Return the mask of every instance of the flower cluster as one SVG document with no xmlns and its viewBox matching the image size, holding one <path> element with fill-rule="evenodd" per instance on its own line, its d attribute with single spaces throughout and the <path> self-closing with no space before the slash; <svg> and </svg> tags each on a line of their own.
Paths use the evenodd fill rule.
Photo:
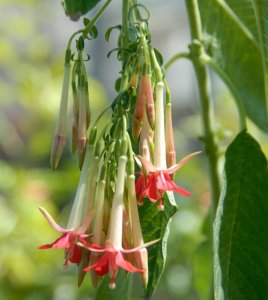
<svg viewBox="0 0 268 300">
<path fill-rule="evenodd" d="M 65 56 L 64 72 L 60 108 L 56 130 L 52 146 L 51 157 L 51 165 L 52 169 L 56 169 L 65 146 L 66 140 L 67 117 L 68 99 L 68 95 L 70 80 L 71 76 L 71 84 L 73 95 L 73 115 L 72 138 L 72 151 L 74 152 L 77 150 L 79 165 L 81 169 L 84 159 L 87 141 L 87 132 L 90 122 L 90 111 L 87 74 L 83 56 L 84 44 L 84 38 L 81 36 L 76 43 L 77 58 L 74 59 L 74 54 L 72 54 L 70 48 L 67 49 Z M 72 59 L 74 62 L 72 67 L 71 65 Z"/>
<path fill-rule="evenodd" d="M 39 249 L 58 248 L 65 248 L 65 259 L 64 266 L 67 267 L 69 262 L 77 264 L 79 272 L 79 284 L 81 284 L 86 273 L 90 271 L 93 286 L 97 286 L 104 275 L 109 274 L 110 278 L 110 288 L 115 288 L 115 280 L 119 267 L 128 272 L 136 272 L 140 273 L 144 286 L 148 284 L 148 254 L 146 248 L 160 240 L 149 241 L 144 243 L 137 204 L 143 204 L 143 198 L 147 198 L 154 202 L 158 202 L 157 206 L 160 211 L 164 209 L 163 197 L 166 191 L 173 191 L 187 197 L 191 194 L 173 182 L 173 175 L 177 171 L 198 152 L 189 155 L 177 163 L 173 135 L 170 94 L 160 65 L 150 41 L 147 22 L 141 21 L 131 25 L 136 31 L 136 39 L 128 41 L 129 49 L 122 54 L 119 46 L 119 53 L 123 58 L 123 65 L 121 82 L 118 94 L 111 106 L 100 115 L 93 125 L 87 139 L 87 129 L 89 124 L 88 88 L 85 68 L 82 56 L 82 51 L 84 47 L 82 37 L 77 41 L 78 58 L 74 63 L 72 75 L 72 84 L 74 104 L 73 139 L 73 150 L 78 149 L 79 163 L 82 169 L 78 187 L 66 229 L 58 225 L 44 208 L 39 209 L 52 227 L 61 234 L 53 243 L 41 245 Z M 66 117 L 70 65 L 66 64 L 60 113 L 52 155 L 52 167 L 56 168 L 62 149 L 62 139 L 65 135 Z M 97 123 L 110 108 L 111 114 L 109 123 L 100 131 Z M 125 39 L 122 31 L 119 41 Z M 138 149 L 138 153 L 134 153 L 134 149 Z M 166 98 L 164 94 L 166 87 Z"/>
</svg>

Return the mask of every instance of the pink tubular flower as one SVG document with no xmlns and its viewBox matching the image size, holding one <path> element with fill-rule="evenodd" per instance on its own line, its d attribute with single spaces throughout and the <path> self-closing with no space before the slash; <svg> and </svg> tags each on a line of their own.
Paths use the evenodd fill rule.
<svg viewBox="0 0 268 300">
<path fill-rule="evenodd" d="M 87 247 L 83 244 L 82 246 L 89 250 L 93 252 L 102 253 L 106 253 L 100 257 L 96 263 L 84 269 L 86 271 L 95 270 L 98 275 L 103 276 L 109 272 L 110 278 L 109 288 L 113 289 L 116 287 L 115 282 L 115 278 L 117 275 L 119 267 L 129 272 L 138 272 L 142 273 L 146 270 L 138 268 L 133 265 L 125 258 L 124 254 L 130 253 L 137 252 L 141 249 L 143 249 L 159 241 L 160 240 L 151 241 L 153 242 L 146 243 L 138 247 L 131 249 L 115 248 L 111 241 L 107 240 L 105 243 L 105 248 L 102 248 L 97 245 L 91 244 L 87 244 Z"/>
<path fill-rule="evenodd" d="M 84 271 L 94 270 L 100 277 L 108 273 L 109 273 L 110 279 L 109 287 L 112 289 L 116 288 L 115 281 L 119 267 L 129 272 L 145 272 L 144 268 L 135 267 L 124 254 L 139 252 L 138 251 L 157 242 L 158 240 L 143 244 L 140 245 L 131 249 L 124 249 L 122 245 L 123 233 L 123 222 L 124 204 L 125 176 L 127 157 L 123 155 L 119 157 L 117 179 L 117 184 L 113 200 L 107 238 L 105 242 L 105 247 L 100 247 L 100 245 L 78 243 L 78 244 L 94 253 L 102 254 L 92 264 L 84 269 Z"/>
<path fill-rule="evenodd" d="M 91 221 L 91 216 L 89 215 L 83 223 L 74 229 L 65 229 L 58 225 L 44 208 L 38 207 L 51 226 L 57 231 L 61 233 L 61 236 L 52 243 L 39 246 L 38 249 L 61 248 L 65 249 L 65 259 L 64 266 L 68 268 L 68 261 L 78 264 L 81 259 L 81 254 L 82 248 L 76 244 L 79 242 L 85 245 L 87 244 L 86 239 L 89 235 L 85 233 Z"/>
<path fill-rule="evenodd" d="M 92 245 L 88 249 L 94 252 L 105 252 L 105 254 L 99 258 L 99 260 L 94 264 L 84 269 L 86 271 L 95 270 L 98 275 L 103 276 L 109 272 L 110 278 L 110 282 L 109 287 L 114 290 L 115 286 L 115 278 L 118 272 L 118 269 L 121 268 L 129 272 L 144 272 L 144 270 L 136 267 L 131 264 L 124 256 L 124 252 L 126 253 L 135 251 L 135 249 L 127 250 L 120 249 L 120 250 L 115 249 L 112 244 L 106 241 L 104 249 L 100 248 L 96 245 Z"/>
<path fill-rule="evenodd" d="M 139 196 L 138 201 L 141 205 L 143 197 L 147 197 L 153 202 L 160 201 L 158 206 L 159 210 L 164 210 L 162 199 L 166 191 L 173 191 L 183 195 L 184 196 L 190 196 L 190 193 L 184 189 L 176 185 L 170 177 L 170 175 L 174 173 L 184 165 L 188 161 L 194 156 L 201 152 L 196 152 L 189 155 L 183 159 L 178 163 L 167 169 L 159 169 L 155 167 L 148 161 L 144 157 L 139 157 L 140 160 L 147 173 L 146 178 L 142 172 L 136 182 L 136 192 Z"/>
</svg>

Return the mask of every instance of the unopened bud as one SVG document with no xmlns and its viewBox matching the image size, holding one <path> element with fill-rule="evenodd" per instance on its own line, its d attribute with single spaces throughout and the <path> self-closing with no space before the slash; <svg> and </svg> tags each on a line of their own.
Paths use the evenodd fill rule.
<svg viewBox="0 0 268 300">
<path fill-rule="evenodd" d="M 129 86 L 135 88 L 137 87 L 139 75 L 138 72 L 135 71 L 133 74 L 129 83 Z"/>
<path fill-rule="evenodd" d="M 79 166 L 81 168 L 83 164 L 85 153 L 87 141 L 87 122 L 86 117 L 87 119 L 86 112 L 86 104 L 84 96 L 85 92 L 84 88 L 79 86 L 78 85 L 78 90 L 79 110 L 78 133 L 77 144 L 77 150 L 78 154 Z"/>
<path fill-rule="evenodd" d="M 88 85 L 88 82 L 86 78 L 85 87 L 84 99 L 86 106 L 86 118 L 87 128 L 89 127 L 91 119 L 91 115 L 89 101 Z"/>
<path fill-rule="evenodd" d="M 141 130 L 142 123 L 139 121 L 135 119 L 133 122 L 132 127 L 132 136 L 135 141 L 138 139 L 140 134 Z"/>
<path fill-rule="evenodd" d="M 152 129 L 154 129 L 155 123 L 155 111 L 153 95 L 152 85 L 150 76 L 146 75 L 143 78 L 144 82 L 144 86 L 146 107 L 146 112 L 149 123 Z"/>
<path fill-rule="evenodd" d="M 70 63 L 65 63 L 64 66 L 64 75 L 62 89 L 60 106 L 55 136 L 53 142 L 51 154 L 51 165 L 52 169 L 56 169 L 63 151 L 65 145 L 66 139 L 65 134 L 66 136 L 66 125 L 68 101 L 69 80 L 71 67 Z"/>
<path fill-rule="evenodd" d="M 146 75 L 143 75 L 141 81 L 138 92 L 137 99 L 136 97 L 136 102 L 134 114 L 135 119 L 133 123 L 132 130 L 133 139 L 136 140 L 137 140 L 140 134 L 142 124 L 143 116 L 143 111 L 145 96 L 144 87 L 144 76 Z"/>
<path fill-rule="evenodd" d="M 50 161 L 52 169 L 55 170 L 57 167 L 61 156 L 64 148 L 65 147 L 66 139 L 64 136 L 59 135 L 55 135 L 54 138 L 52 146 L 51 154 L 51 158 Z"/>
<path fill-rule="evenodd" d="M 166 144 L 166 154 L 167 166 L 168 168 L 176 164 L 176 153 L 174 143 L 174 138 L 172 120 L 172 108 L 171 103 L 167 103 L 169 104 L 166 104 L 165 111 L 166 116 L 165 120 L 166 126 L 165 125 Z"/>
<path fill-rule="evenodd" d="M 73 98 L 73 112 L 74 122 L 76 126 L 78 126 L 79 114 L 79 109 L 78 96 L 76 86 L 76 84 L 73 80 L 72 84 Z"/>
</svg>

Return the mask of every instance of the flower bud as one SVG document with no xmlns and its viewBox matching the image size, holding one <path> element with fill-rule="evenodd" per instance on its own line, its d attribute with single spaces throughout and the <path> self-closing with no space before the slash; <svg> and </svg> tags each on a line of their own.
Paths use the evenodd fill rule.
<svg viewBox="0 0 268 300">
<path fill-rule="evenodd" d="M 154 129 L 155 123 L 155 112 L 153 94 L 152 85 L 151 81 L 151 77 L 148 75 L 144 75 L 142 79 L 144 82 L 145 101 L 146 105 L 146 112 L 149 123 L 152 129 Z"/>
<path fill-rule="evenodd" d="M 79 110 L 78 133 L 77 143 L 77 147 L 79 166 L 81 170 L 84 161 L 85 151 L 87 143 L 87 118 L 86 107 L 85 94 L 85 90 L 83 86 L 78 86 L 78 90 Z"/>
<path fill-rule="evenodd" d="M 87 79 L 86 78 L 85 87 L 85 92 L 84 96 L 85 98 L 84 100 L 86 104 L 86 120 L 87 128 L 88 128 L 90 124 L 91 116 L 89 101 L 88 83 Z"/>
<path fill-rule="evenodd" d="M 139 75 L 138 70 L 135 70 L 131 78 L 129 83 L 129 87 L 131 87 L 136 88 L 138 83 Z"/>
<path fill-rule="evenodd" d="M 136 100 L 136 102 L 134 114 L 135 119 L 132 126 L 132 131 L 133 139 L 136 140 L 137 140 L 140 134 L 141 128 L 142 127 L 143 111 L 145 97 L 144 88 L 144 79 L 143 79 L 145 75 L 143 75 L 141 81 L 138 92 Z"/>
<path fill-rule="evenodd" d="M 176 153 L 174 143 L 173 127 L 172 122 L 172 107 L 171 103 L 167 103 L 169 104 L 166 104 L 165 114 L 166 118 L 166 124 L 165 128 L 166 132 L 166 154 L 167 166 L 168 168 L 176 164 Z"/>
<path fill-rule="evenodd" d="M 149 142 L 150 137 L 151 133 L 151 129 L 149 124 L 148 122 L 147 115 L 145 111 L 145 106 L 144 104 L 143 120 L 143 124 L 140 136 L 139 153 L 140 155 L 144 157 L 149 161 L 150 161 L 152 156 L 151 157 Z"/>
<path fill-rule="evenodd" d="M 66 129 L 67 117 L 68 97 L 69 83 L 71 67 L 70 63 L 65 63 L 64 66 L 64 73 L 62 89 L 60 107 L 59 112 L 56 129 L 55 135 L 52 147 L 51 156 L 51 166 L 54 171 L 57 167 L 64 148 L 66 140 Z"/>
<path fill-rule="evenodd" d="M 75 123 L 76 127 L 78 127 L 79 113 L 79 108 L 78 95 L 75 81 L 72 81 L 72 85 L 73 99 L 73 111 L 74 125 Z"/>
<path fill-rule="evenodd" d="M 164 113 L 163 98 L 164 86 L 163 82 L 159 81 L 161 82 L 157 82 L 155 89 L 156 91 L 156 113 L 155 124 L 154 145 L 155 145 L 154 150 L 154 164 L 156 168 L 165 169 L 166 169 L 166 156 L 165 135 L 165 126 Z"/>
<path fill-rule="evenodd" d="M 128 195 L 129 217 L 132 231 L 133 245 L 134 247 L 138 247 L 144 244 L 140 222 L 137 205 L 135 187 L 135 174 L 129 174 L 127 181 Z M 146 248 L 141 248 L 133 253 L 136 264 L 138 268 L 145 270 L 140 274 L 144 287 L 146 288 L 148 281 L 148 254 Z"/>
<path fill-rule="evenodd" d="M 50 161 L 52 169 L 55 170 L 57 167 L 61 156 L 65 146 L 66 142 L 66 138 L 63 136 L 59 135 L 55 135 L 54 138 L 51 153 L 51 159 Z"/>
</svg>

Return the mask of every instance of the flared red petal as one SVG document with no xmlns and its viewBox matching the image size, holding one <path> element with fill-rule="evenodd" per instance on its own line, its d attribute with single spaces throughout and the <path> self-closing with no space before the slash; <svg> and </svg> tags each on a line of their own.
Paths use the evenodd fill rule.
<svg viewBox="0 0 268 300">
<path fill-rule="evenodd" d="M 143 174 L 144 173 L 140 173 L 140 174 L 137 180 L 136 181 L 135 186 L 136 194 L 141 195 L 143 192 L 145 185 L 145 178 Z"/>
<path fill-rule="evenodd" d="M 67 253 L 69 252 L 69 248 L 66 252 L 66 259 L 72 261 L 70 262 L 78 264 L 81 260 L 82 254 L 82 248 L 75 245 L 74 244 L 71 250 L 73 251 L 71 253 Z"/>
<path fill-rule="evenodd" d="M 161 198 L 162 198 L 163 194 L 162 190 L 158 189 L 157 184 L 157 178 L 154 173 L 153 175 L 152 173 L 147 176 L 147 180 L 146 184 L 148 188 L 147 192 L 146 194 L 149 199 L 153 202 L 155 202 Z"/>
<path fill-rule="evenodd" d="M 38 249 L 58 248 L 70 248 L 71 244 L 69 234 L 67 233 L 65 233 L 62 235 L 57 239 L 53 242 L 52 243 L 39 246 Z"/>
<path fill-rule="evenodd" d="M 115 256 L 115 263 L 117 266 L 122 268 L 127 271 L 132 272 L 144 272 L 144 270 L 142 269 L 140 269 L 134 266 L 128 261 L 125 259 L 120 251 L 118 251 Z"/>
<path fill-rule="evenodd" d="M 84 271 L 86 272 L 94 269 L 98 275 L 102 276 L 108 273 L 109 272 L 109 268 L 110 252 L 106 252 L 96 263 L 92 265 L 85 268 Z"/>
<path fill-rule="evenodd" d="M 163 175 L 165 179 L 165 183 L 167 188 L 166 191 L 173 191 L 183 195 L 184 196 L 190 196 L 191 194 L 191 193 L 182 188 L 175 184 L 166 172 L 164 172 Z"/>
</svg>

